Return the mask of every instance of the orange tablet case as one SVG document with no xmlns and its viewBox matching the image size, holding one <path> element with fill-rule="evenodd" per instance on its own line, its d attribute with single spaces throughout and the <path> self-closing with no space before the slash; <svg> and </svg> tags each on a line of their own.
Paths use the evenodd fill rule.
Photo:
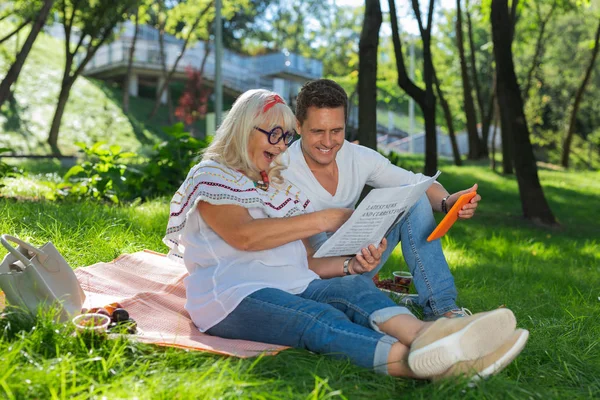
<svg viewBox="0 0 600 400">
<path fill-rule="evenodd" d="M 458 218 L 458 214 L 460 210 L 466 204 L 474 197 L 476 196 L 477 192 L 470 192 L 459 197 L 459 198 L 447 214 L 437 226 L 427 239 L 427 241 L 432 241 L 440 238 L 445 235 L 450 228 Z"/>
</svg>

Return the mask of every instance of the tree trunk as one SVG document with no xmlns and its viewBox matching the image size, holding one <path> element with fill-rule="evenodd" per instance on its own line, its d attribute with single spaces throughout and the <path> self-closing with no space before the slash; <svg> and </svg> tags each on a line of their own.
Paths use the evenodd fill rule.
<svg viewBox="0 0 600 400">
<path fill-rule="evenodd" d="M 133 62 L 136 44 L 137 39 L 139 30 L 139 7 L 137 6 L 135 14 L 135 24 L 134 33 L 130 49 L 126 75 L 123 91 L 123 105 L 122 105 L 124 113 L 128 113 L 129 107 L 129 98 L 130 100 L 129 88 L 131 80 Z"/>
<path fill-rule="evenodd" d="M 70 91 L 74 81 L 68 78 L 64 79 L 61 85 L 61 90 L 58 99 L 57 105 L 54 116 L 52 121 L 48 139 L 47 141 L 51 148 L 52 154 L 60 156 L 61 152 L 58 146 L 58 137 L 63 114 L 68 100 L 70 95 Z"/>
<path fill-rule="evenodd" d="M 65 35 L 65 66 L 57 105 L 51 126 L 47 142 L 50 146 L 53 154 L 60 155 L 60 151 L 58 147 L 58 137 L 62 118 L 67 101 L 72 87 L 79 75 L 81 75 L 84 69 L 100 47 L 105 43 L 112 33 L 118 21 L 119 16 L 127 12 L 127 7 L 114 12 L 115 17 L 110 24 L 106 25 L 102 31 L 97 31 L 92 34 L 90 33 L 81 35 L 76 45 L 73 49 L 70 42 L 73 19 L 63 24 Z M 99 35 L 99 40 L 92 44 L 92 39 L 89 40 L 84 52 L 85 56 L 72 72 L 74 58 L 85 41 L 86 37 L 90 38 L 96 35 Z"/>
<path fill-rule="evenodd" d="M 204 50 L 205 48 L 204 54 L 199 71 L 199 73 L 202 78 L 203 85 L 205 85 L 204 74 L 206 63 L 208 59 L 211 50 L 209 42 L 209 38 L 204 41 Z M 193 123 L 189 126 L 189 128 L 190 134 L 195 137 L 195 131 Z M 205 135 L 203 136 L 206 136 L 206 132 Z M 204 118 L 206 117 L 201 117 Z"/>
<path fill-rule="evenodd" d="M 164 40 L 166 20 L 166 16 L 164 21 L 162 21 L 158 31 L 159 50 L 160 60 L 162 72 L 162 76 L 165 81 L 167 80 L 168 74 L 166 63 L 166 58 Z M 149 115 L 149 118 L 153 118 L 157 111 L 160 105 L 163 91 L 162 87 L 160 85 L 160 80 L 157 83 L 157 91 L 155 101 L 155 103 L 151 112 Z"/>
<path fill-rule="evenodd" d="M 426 86 L 425 90 L 417 86 L 410 78 L 407 73 L 402 50 L 402 44 L 400 40 L 398 24 L 396 12 L 395 0 L 389 0 L 390 18 L 392 30 L 392 37 L 398 75 L 398 85 L 418 104 L 422 111 L 425 119 L 425 165 L 424 172 L 428 175 L 434 175 L 437 170 L 437 137 L 435 115 L 435 96 L 433 91 L 434 71 L 431 54 L 430 43 L 430 37 L 435 1 L 430 0 L 427 25 L 425 27 L 423 24 L 418 0 L 411 0 L 412 8 L 418 23 L 420 33 L 423 43 L 423 58 L 424 68 L 423 79 Z"/>
<path fill-rule="evenodd" d="M 165 81 L 162 86 L 160 86 L 154 106 L 148 118 L 153 118 L 155 115 L 160 105 L 160 99 L 170 83 L 179 63 L 185 52 L 190 41 L 192 34 L 197 28 L 203 16 L 211 9 L 213 5 L 213 1 L 210 1 L 202 11 L 198 15 L 192 25 L 183 43 L 182 48 L 175 61 L 169 73 L 165 77 Z M 172 116 L 169 117 L 171 120 Z"/>
<path fill-rule="evenodd" d="M 574 101 L 565 138 L 563 144 L 563 150 L 561 160 L 561 165 L 567 169 L 569 165 L 569 155 L 571 148 L 572 141 L 575 130 L 577 115 L 584 92 L 590 77 L 592 73 L 599 49 L 600 33 L 600 25 L 599 23 L 595 36 L 595 40 L 590 61 L 581 84 L 577 91 Z"/>
<path fill-rule="evenodd" d="M 425 102 L 426 106 L 423 110 L 425 121 L 425 164 L 424 173 L 429 176 L 433 176 L 437 171 L 437 139 L 436 116 L 436 98 L 434 92 L 434 85 L 433 78 L 434 72 L 430 45 L 429 32 L 425 35 L 422 34 L 423 40 L 424 73 L 423 78 L 426 86 L 425 93 Z M 430 0 L 432 4 L 436 0 Z"/>
<path fill-rule="evenodd" d="M 479 81 L 475 49 L 471 19 L 469 8 L 469 0 L 467 0 L 466 3 L 467 28 L 470 54 L 470 61 L 471 71 L 480 118 L 481 126 L 481 133 L 480 148 L 482 157 L 488 157 L 488 145 L 487 141 L 489 132 L 489 124 L 485 126 L 486 116 L 486 110 L 484 106 L 483 94 L 482 93 Z"/>
<path fill-rule="evenodd" d="M 379 0 L 366 0 L 365 5 L 365 12 L 362 30 L 359 43 L 359 63 L 358 86 L 358 102 L 359 106 L 358 117 L 358 139 L 361 145 L 377 150 L 377 63 L 379 36 L 380 27 L 382 23 L 382 14 Z"/>
<path fill-rule="evenodd" d="M 482 141 L 483 147 L 487 155 L 489 155 L 488 147 L 489 145 L 489 133 L 492 122 L 493 117 L 495 112 L 494 107 L 496 95 L 496 76 L 494 71 L 492 81 L 492 88 L 487 107 L 486 112 L 481 116 L 483 117 L 482 124 Z"/>
<path fill-rule="evenodd" d="M 503 126 L 503 131 L 506 126 L 513 141 L 514 162 L 523 212 L 525 218 L 539 224 L 547 226 L 557 225 L 556 220 L 546 200 L 539 180 L 535 158 L 523 109 L 523 104 L 520 90 L 515 73 L 511 45 L 511 26 L 507 0 L 492 0 L 491 12 L 492 32 L 497 73 L 497 92 Z"/>
<path fill-rule="evenodd" d="M 510 129 L 510 124 L 501 116 L 500 120 L 501 134 L 502 166 L 502 173 L 506 175 L 511 175 L 514 173 L 513 166 L 513 161 L 514 155 L 512 151 L 513 144 L 512 141 L 512 137 L 509 131 Z"/>
<path fill-rule="evenodd" d="M 507 175 L 512 175 L 514 172 L 513 167 L 512 138 L 509 133 L 510 127 L 502 117 L 499 106 L 498 101 L 497 87 L 498 83 L 497 77 L 497 73 L 495 70 L 493 81 L 494 93 L 490 100 L 494 102 L 494 111 L 496 114 L 496 124 L 500 124 L 501 143 L 502 163 L 502 174 Z"/>
<path fill-rule="evenodd" d="M 356 125 L 350 125 L 349 122 L 353 120 L 353 112 L 357 111 L 358 107 L 354 107 L 355 102 L 358 103 L 358 80 L 357 83 L 354 88 L 354 89 L 348 98 L 347 117 L 346 126 L 345 139 L 351 142 L 356 142 L 361 143 L 358 139 L 358 129 Z"/>
<path fill-rule="evenodd" d="M 10 95 L 10 89 L 13 83 L 17 80 L 26 59 L 31 49 L 33 44 L 44 25 L 47 17 L 54 1 L 55 0 L 45 0 L 44 4 L 38 15 L 26 40 L 21 50 L 17 56 L 15 61 L 8 71 L 4 79 L 0 84 L 0 107 Z"/>
<path fill-rule="evenodd" d="M 465 55 L 462 28 L 462 23 L 461 0 L 456 1 L 457 7 L 456 34 L 457 44 L 460 62 L 463 91 L 463 101 L 466 119 L 466 125 L 468 137 L 469 148 L 468 155 L 468 159 L 475 160 L 481 158 L 482 154 L 480 141 L 477 126 L 476 116 L 472 93 Z"/>
<path fill-rule="evenodd" d="M 496 162 L 495 158 L 496 150 L 497 126 L 499 118 L 498 115 L 499 115 L 498 106 L 497 102 L 495 100 L 493 106 L 496 111 L 495 114 L 493 129 L 491 147 L 491 155 L 490 159 L 491 165 L 490 163 L 491 169 L 495 172 L 496 170 Z"/>
<path fill-rule="evenodd" d="M 437 171 L 437 141 L 436 118 L 436 112 L 435 107 L 426 107 L 423 111 L 425 122 L 425 163 L 424 174 L 428 176 L 433 176 Z M 435 103 L 435 97 L 434 99 L 434 105 Z"/>
<path fill-rule="evenodd" d="M 204 76 L 204 72 L 206 63 L 208 59 L 208 57 L 210 53 L 210 46 L 208 38 L 204 43 L 205 53 L 202 60 L 199 72 L 201 76 Z"/>
<path fill-rule="evenodd" d="M 449 105 L 441 89 L 439 81 L 437 75 L 434 70 L 434 80 L 438 95 L 443 111 L 448 131 L 448 133 L 451 143 L 454 161 L 455 165 L 460 166 L 462 165 L 462 162 L 456 139 L 453 124 L 451 112 Z"/>
</svg>

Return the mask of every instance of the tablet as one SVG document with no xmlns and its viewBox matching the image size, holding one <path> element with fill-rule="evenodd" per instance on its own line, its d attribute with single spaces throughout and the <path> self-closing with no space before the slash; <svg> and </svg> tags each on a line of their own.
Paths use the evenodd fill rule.
<svg viewBox="0 0 600 400">
<path fill-rule="evenodd" d="M 458 218 L 458 214 L 464 205 L 470 202 L 472 198 L 476 196 L 477 192 L 471 192 L 466 194 L 462 194 L 450 210 L 429 236 L 426 241 L 432 241 L 440 238 L 446 234 L 446 233 Z"/>
</svg>

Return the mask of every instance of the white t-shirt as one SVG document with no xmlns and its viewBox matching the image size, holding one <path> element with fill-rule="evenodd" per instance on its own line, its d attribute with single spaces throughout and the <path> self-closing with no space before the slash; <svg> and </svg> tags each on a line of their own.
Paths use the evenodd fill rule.
<svg viewBox="0 0 600 400">
<path fill-rule="evenodd" d="M 203 161 L 192 169 L 171 202 L 167 233 L 163 240 L 170 248 L 169 257 L 184 263 L 190 275 L 185 279 L 187 301 L 185 307 L 197 327 L 204 332 L 221 321 L 234 310 L 245 297 L 262 288 L 276 288 L 294 294 L 302 293 L 311 281 L 320 277 L 308 268 L 307 254 L 301 239 L 276 248 L 262 251 L 240 251 L 231 246 L 206 224 L 197 209 L 197 203 L 201 200 L 217 205 L 238 205 L 246 208 L 253 218 L 275 218 L 299 215 L 309 211 L 309 202 L 294 185 L 287 183 L 278 189 L 272 184 L 267 191 L 256 188 L 251 180 L 239 172 L 212 161 Z"/>
<path fill-rule="evenodd" d="M 389 160 L 378 152 L 368 148 L 345 141 L 336 156 L 336 160 L 338 168 L 338 186 L 333 196 L 318 182 L 307 164 L 301 149 L 301 139 L 291 145 L 288 150 L 289 160 L 288 168 L 282 172 L 286 179 L 294 184 L 310 199 L 312 207 L 317 211 L 330 208 L 354 208 L 366 184 L 376 188 L 393 187 L 416 183 L 425 177 L 421 174 L 416 174 L 391 164 Z M 313 236 L 310 241 L 314 249 L 318 249 L 327 238 L 325 234 Z"/>
</svg>

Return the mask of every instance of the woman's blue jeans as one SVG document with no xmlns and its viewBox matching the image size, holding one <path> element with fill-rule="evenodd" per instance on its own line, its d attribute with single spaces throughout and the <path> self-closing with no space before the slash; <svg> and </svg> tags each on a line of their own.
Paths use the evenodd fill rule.
<svg viewBox="0 0 600 400">
<path fill-rule="evenodd" d="M 408 309 L 399 306 L 373 285 L 371 279 L 360 275 L 354 275 L 323 280 L 314 280 L 302 294 L 294 295 L 277 289 L 267 288 L 255 292 L 247 297 L 222 321 L 208 330 L 209 334 L 232 339 L 242 339 L 295 347 L 340 358 L 349 358 L 353 363 L 383 373 L 387 373 L 387 361 L 390 350 L 397 339 L 382 333 L 377 326 L 395 316 L 403 314 L 412 315 Z"/>
<path fill-rule="evenodd" d="M 381 261 L 377 268 L 364 275 L 372 278 L 381 268 L 397 245 L 401 241 L 403 256 L 413 277 L 413 281 L 419 296 L 418 303 L 423 309 L 425 319 L 432 319 L 443 314 L 448 311 L 458 308 L 456 304 L 457 292 L 452 275 L 442 250 L 440 239 L 427 243 L 427 238 L 434 229 L 436 225 L 430 202 L 425 194 L 409 211 L 400 224 L 396 225 L 387 237 L 388 247 L 382 256 Z"/>
</svg>

